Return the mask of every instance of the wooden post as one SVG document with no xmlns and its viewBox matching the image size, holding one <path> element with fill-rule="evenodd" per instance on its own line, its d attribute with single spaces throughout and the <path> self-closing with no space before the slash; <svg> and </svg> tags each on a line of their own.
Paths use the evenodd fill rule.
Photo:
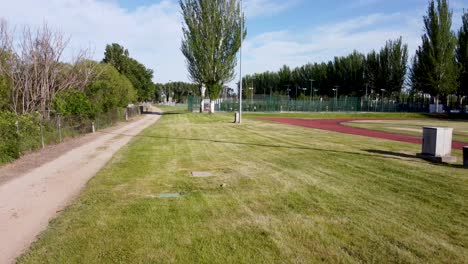
<svg viewBox="0 0 468 264">
<path fill-rule="evenodd" d="M 59 115 L 58 119 L 58 123 L 59 137 L 59 143 L 63 142 L 62 141 L 62 136 L 61 123 L 61 119 Z"/>
<path fill-rule="evenodd" d="M 44 135 L 44 131 L 42 123 L 41 122 L 40 126 L 41 140 L 41 144 L 43 150 L 45 148 Z"/>
</svg>

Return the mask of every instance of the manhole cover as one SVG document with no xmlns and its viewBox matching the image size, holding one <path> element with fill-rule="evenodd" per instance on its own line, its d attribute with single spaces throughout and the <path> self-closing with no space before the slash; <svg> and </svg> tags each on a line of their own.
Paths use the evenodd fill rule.
<svg viewBox="0 0 468 264">
<path fill-rule="evenodd" d="M 211 177 L 214 175 L 210 172 L 197 171 L 193 171 L 192 173 L 192 177 L 201 177 L 199 178 L 207 177 Z"/>
<path fill-rule="evenodd" d="M 182 196 L 180 193 L 163 193 L 159 194 L 155 195 L 156 194 L 147 195 L 147 197 L 152 198 L 178 198 Z"/>
</svg>

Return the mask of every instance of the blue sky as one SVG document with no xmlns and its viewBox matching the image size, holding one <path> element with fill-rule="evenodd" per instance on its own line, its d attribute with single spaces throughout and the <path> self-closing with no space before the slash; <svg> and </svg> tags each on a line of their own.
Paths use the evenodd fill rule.
<svg viewBox="0 0 468 264">
<path fill-rule="evenodd" d="M 361 52 L 368 52 L 373 49 L 379 49 L 389 39 L 395 39 L 402 36 L 404 42 L 408 43 L 411 57 L 419 44 L 423 30 L 422 17 L 426 11 L 428 2 L 423 0 L 254 0 L 243 0 L 247 17 L 248 37 L 244 44 L 244 65 L 245 73 L 249 73 L 279 69 L 284 63 L 293 67 L 310 62 L 318 62 L 330 60 L 335 56 L 346 55 L 355 49 Z M 39 26 L 45 21 L 53 28 L 60 30 L 72 38 L 65 57 L 70 57 L 79 50 L 85 48 L 92 51 L 92 57 L 98 61 L 102 58 L 105 44 L 115 42 L 120 43 L 129 49 L 131 55 L 155 71 L 155 82 L 163 82 L 179 80 L 188 81 L 184 59 L 179 49 L 181 40 L 181 18 L 177 0 L 50 0 L 46 1 L 28 0 L 0 0 L 0 16 L 18 29 L 25 25 Z M 454 31 L 460 27 L 462 8 L 468 9 L 468 0 L 451 0 L 450 5 L 454 13 Z"/>
</svg>

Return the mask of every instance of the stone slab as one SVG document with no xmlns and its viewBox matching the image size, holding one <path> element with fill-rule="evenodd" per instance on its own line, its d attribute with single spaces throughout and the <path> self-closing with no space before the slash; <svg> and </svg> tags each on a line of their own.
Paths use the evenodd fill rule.
<svg viewBox="0 0 468 264">
<path fill-rule="evenodd" d="M 211 177 L 214 175 L 210 172 L 198 171 L 193 171 L 192 173 L 192 177 L 204 178 L 207 177 Z"/>
</svg>

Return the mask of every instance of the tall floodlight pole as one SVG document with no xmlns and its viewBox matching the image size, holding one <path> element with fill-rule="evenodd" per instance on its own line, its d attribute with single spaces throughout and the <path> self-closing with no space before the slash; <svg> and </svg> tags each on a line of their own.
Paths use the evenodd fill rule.
<svg viewBox="0 0 468 264">
<path fill-rule="evenodd" d="M 240 64 L 239 68 L 240 72 L 239 74 L 240 76 L 239 95 L 239 121 L 238 119 L 239 124 L 242 123 L 242 86 L 243 88 L 242 79 L 242 52 L 243 32 L 243 7 L 243 2 L 244 1 L 240 0 L 240 16 L 241 22 L 240 20 L 241 25 L 241 29 L 240 34 L 241 34 L 240 39 Z"/>
<path fill-rule="evenodd" d="M 338 96 L 338 92 L 339 86 L 337 85 L 333 86 L 336 87 L 332 90 L 335 92 L 335 102 L 334 106 L 335 104 L 335 109 L 333 110 L 336 110 L 337 104 L 338 103 L 337 100 Z"/>
<path fill-rule="evenodd" d="M 310 96 L 310 100 L 308 101 L 312 101 L 312 96 L 313 88 L 313 84 L 314 80 L 312 79 L 310 79 L 311 85 Z"/>
</svg>

